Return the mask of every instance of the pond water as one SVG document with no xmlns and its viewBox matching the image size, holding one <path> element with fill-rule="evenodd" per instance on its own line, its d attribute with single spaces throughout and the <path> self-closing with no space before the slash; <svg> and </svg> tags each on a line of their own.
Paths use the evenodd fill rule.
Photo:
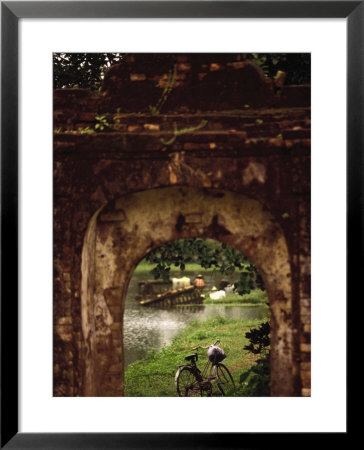
<svg viewBox="0 0 364 450">
<path fill-rule="evenodd" d="M 164 345 L 169 345 L 172 341 L 190 321 L 197 319 L 202 320 L 215 317 L 220 315 L 229 318 L 236 318 L 257 319 L 261 320 L 269 318 L 269 308 L 267 305 L 239 306 L 207 305 L 189 306 L 184 305 L 167 308 L 151 307 L 142 306 L 134 299 L 138 292 L 138 282 L 153 278 L 150 276 L 134 275 L 131 280 L 127 293 L 124 317 L 124 334 L 123 338 L 124 346 L 124 362 L 126 366 L 138 359 L 144 358 L 149 350 L 160 350 Z M 218 283 L 222 277 L 219 273 L 208 273 L 204 275 L 207 289 L 211 289 L 214 285 L 218 287 Z M 182 274 L 173 274 L 179 278 Z"/>
</svg>

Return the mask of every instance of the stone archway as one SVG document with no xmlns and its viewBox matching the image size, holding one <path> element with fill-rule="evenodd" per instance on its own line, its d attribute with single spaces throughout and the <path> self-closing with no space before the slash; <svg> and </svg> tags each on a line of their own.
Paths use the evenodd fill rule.
<svg viewBox="0 0 364 450">
<path fill-rule="evenodd" d="M 270 299 L 271 311 L 271 396 L 286 396 L 299 395 L 295 390 L 295 376 L 293 368 L 292 283 L 289 253 L 284 235 L 279 225 L 261 203 L 244 195 L 226 191 L 175 186 L 144 191 L 126 195 L 108 204 L 96 212 L 88 225 L 82 253 L 82 279 L 81 300 L 85 395 L 90 396 L 119 396 L 123 394 L 123 365 L 122 342 L 123 310 L 126 292 L 132 274 L 139 261 L 151 250 L 173 240 L 194 237 L 201 237 L 215 239 L 233 246 L 243 253 L 255 264 L 263 278 Z"/>
</svg>

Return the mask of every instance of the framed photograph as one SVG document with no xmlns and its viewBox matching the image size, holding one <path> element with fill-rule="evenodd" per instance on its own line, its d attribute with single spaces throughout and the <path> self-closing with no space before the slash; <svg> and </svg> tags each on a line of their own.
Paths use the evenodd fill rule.
<svg viewBox="0 0 364 450">
<path fill-rule="evenodd" d="M 360 270 L 362 210 L 362 32 L 363 2 L 192 2 L 188 1 L 80 2 L 1 2 L 2 64 L 2 146 L 1 447 L 9 448 L 143 448 L 150 446 L 234 448 L 258 445 L 277 436 L 309 438 L 309 433 L 334 433 L 348 437 L 346 404 L 347 300 L 357 286 Z"/>
</svg>

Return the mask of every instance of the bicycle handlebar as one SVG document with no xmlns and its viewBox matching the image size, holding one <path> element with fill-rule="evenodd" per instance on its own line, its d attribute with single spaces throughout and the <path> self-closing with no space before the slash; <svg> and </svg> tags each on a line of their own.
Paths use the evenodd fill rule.
<svg viewBox="0 0 364 450">
<path fill-rule="evenodd" d="M 210 346 L 204 347 L 199 345 L 199 346 L 194 347 L 191 349 L 196 350 L 201 348 L 204 349 L 208 349 L 211 345 Z M 220 344 L 220 339 L 219 339 L 213 344 L 212 345 L 213 346 L 214 346 L 218 344 L 219 342 Z"/>
</svg>

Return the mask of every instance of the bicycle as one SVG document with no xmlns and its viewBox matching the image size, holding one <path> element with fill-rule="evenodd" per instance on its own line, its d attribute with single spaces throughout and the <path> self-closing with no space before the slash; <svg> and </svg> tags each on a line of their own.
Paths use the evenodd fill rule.
<svg viewBox="0 0 364 450">
<path fill-rule="evenodd" d="M 198 354 L 197 352 L 185 357 L 185 361 L 189 361 L 189 364 L 184 364 L 179 366 L 175 376 L 175 383 L 178 396 L 184 397 L 201 396 L 212 396 L 213 381 L 215 382 L 221 394 L 225 396 L 230 389 L 235 387 L 235 384 L 232 375 L 225 365 L 219 362 L 215 364 L 209 361 L 209 358 L 202 371 L 197 367 L 196 363 L 198 359 Z M 207 349 L 211 346 L 204 347 L 198 346 L 193 348 L 193 350 L 203 349 Z M 217 340 L 214 345 L 214 346 L 221 342 Z"/>
</svg>

